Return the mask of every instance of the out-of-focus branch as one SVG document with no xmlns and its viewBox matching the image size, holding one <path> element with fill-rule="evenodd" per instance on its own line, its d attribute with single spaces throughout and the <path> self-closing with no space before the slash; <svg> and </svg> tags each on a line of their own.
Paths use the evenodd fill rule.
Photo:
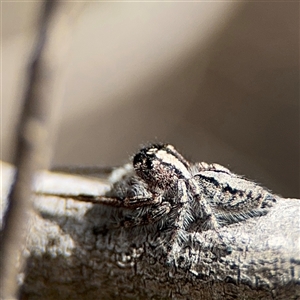
<svg viewBox="0 0 300 300">
<path fill-rule="evenodd" d="M 62 4 L 55 0 L 45 1 L 38 34 L 28 70 L 28 83 L 22 107 L 21 115 L 17 130 L 17 140 L 14 160 L 17 170 L 10 194 L 10 200 L 4 220 L 4 228 L 1 243 L 0 269 L 1 273 L 1 299 L 14 299 L 17 295 L 17 277 L 24 262 L 21 253 L 24 247 L 25 235 L 30 217 L 32 205 L 31 200 L 31 188 L 33 176 L 37 169 L 45 169 L 49 161 L 55 134 L 55 129 L 58 123 L 60 105 L 62 98 L 62 88 L 65 82 L 61 72 L 66 64 L 66 53 L 69 43 L 71 24 L 68 24 L 70 16 L 61 9 Z"/>
<path fill-rule="evenodd" d="M 167 263 L 166 251 L 162 246 L 163 242 L 168 242 L 168 236 L 161 230 L 153 228 L 143 228 L 131 229 L 106 227 L 112 220 L 112 208 L 100 205 L 54 197 L 39 196 L 35 198 L 34 205 L 38 212 L 32 220 L 24 254 L 28 257 L 26 270 L 22 287 L 22 296 L 26 299 L 212 299 L 298 299 L 300 295 L 300 255 L 299 246 L 300 228 L 299 224 L 300 200 L 279 198 L 267 215 L 255 218 L 220 228 L 217 235 L 213 230 L 201 232 L 194 230 L 188 232 L 188 239 L 176 251 L 178 266 Z M 52 192 L 70 194 L 86 193 L 95 194 L 103 194 L 109 187 L 109 182 L 105 181 L 55 173 L 48 172 L 37 175 L 35 188 L 40 192 Z M 3 174 L 8 185 L 13 170 L 5 165 Z M 218 234 L 226 245 L 218 243 Z"/>
<path fill-rule="evenodd" d="M 21 252 L 25 237 L 25 233 L 30 216 L 31 206 L 30 188 L 34 171 L 44 165 L 45 155 L 43 148 L 47 139 L 49 108 L 49 104 L 43 96 L 43 90 L 47 84 L 44 80 L 48 76 L 48 71 L 43 65 L 45 48 L 48 38 L 49 25 L 56 5 L 56 1 L 46 1 L 43 15 L 41 19 L 40 30 L 28 72 L 28 85 L 22 109 L 21 116 L 18 126 L 18 132 L 16 148 L 14 160 L 17 170 L 14 183 L 11 190 L 9 205 L 4 220 L 4 226 L 3 235 L 1 243 L 1 257 L 0 261 L 1 279 L 1 293 L 2 299 L 15 299 L 17 290 L 17 276 L 19 269 L 23 263 Z"/>
</svg>

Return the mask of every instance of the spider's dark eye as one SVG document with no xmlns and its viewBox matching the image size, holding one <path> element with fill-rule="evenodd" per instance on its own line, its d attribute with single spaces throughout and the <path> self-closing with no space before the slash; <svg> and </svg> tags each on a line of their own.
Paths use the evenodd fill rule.
<svg viewBox="0 0 300 300">
<path fill-rule="evenodd" d="M 144 155 L 141 153 L 139 153 L 135 155 L 133 159 L 133 165 L 135 166 L 141 163 L 142 163 Z"/>
<path fill-rule="evenodd" d="M 147 153 L 147 151 L 146 149 L 142 149 L 141 151 L 134 156 L 133 161 L 133 165 L 136 170 L 140 170 L 142 169 L 144 171 L 152 169 L 152 162 L 155 157 L 154 153 Z"/>
</svg>

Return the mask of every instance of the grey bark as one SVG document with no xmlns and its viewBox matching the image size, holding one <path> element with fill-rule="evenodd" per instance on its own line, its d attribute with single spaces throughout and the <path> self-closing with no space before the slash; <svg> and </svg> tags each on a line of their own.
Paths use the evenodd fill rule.
<svg viewBox="0 0 300 300">
<path fill-rule="evenodd" d="M 108 228 L 104 225 L 111 223 L 111 217 L 117 215 L 116 209 L 94 204 L 55 197 L 34 196 L 35 211 L 29 229 L 24 254 L 27 258 L 26 270 L 19 277 L 23 299 L 300 299 L 300 252 L 299 246 L 300 228 L 299 224 L 300 204 L 299 199 L 290 199 L 278 198 L 277 202 L 266 216 L 253 218 L 220 229 L 218 233 L 212 230 L 188 233 L 188 241 L 178 248 L 176 264 L 166 262 L 166 247 L 169 235 L 152 226 L 134 229 L 116 228 Z M 75 192 L 103 193 L 109 187 L 109 183 L 104 181 L 47 172 L 36 175 L 35 189 L 40 191 Z M 4 200 L 11 179 L 12 169 L 3 164 L 3 185 L 2 196 Z"/>
</svg>

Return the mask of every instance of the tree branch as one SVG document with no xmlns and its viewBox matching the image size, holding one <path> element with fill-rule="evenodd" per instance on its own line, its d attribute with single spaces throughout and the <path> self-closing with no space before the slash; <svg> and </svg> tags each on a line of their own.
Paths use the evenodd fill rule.
<svg viewBox="0 0 300 300">
<path fill-rule="evenodd" d="M 100 205 L 55 197 L 36 196 L 34 200 L 36 211 L 31 223 L 24 256 L 28 257 L 26 271 L 23 275 L 22 296 L 31 299 L 151 299 L 231 299 L 235 298 L 252 299 L 295 299 L 300 296 L 300 259 L 299 242 L 300 232 L 299 223 L 300 203 L 299 199 L 288 199 L 278 198 L 277 202 L 266 216 L 249 219 L 220 229 L 218 233 L 222 239 L 221 243 L 216 232 L 212 230 L 201 232 L 188 232 L 189 240 L 177 250 L 178 266 L 167 263 L 164 245 L 168 242 L 169 235 L 154 227 L 148 227 L 133 229 L 109 228 L 104 225 L 111 223 L 112 211 L 118 208 L 110 208 Z M 81 193 L 88 192 L 102 195 L 108 188 L 110 183 L 104 181 L 56 173 L 45 172 L 38 174 L 35 189 L 47 192 Z M 12 175 L 12 169 L 4 165 L 3 170 L 4 185 L 3 196 Z"/>
</svg>

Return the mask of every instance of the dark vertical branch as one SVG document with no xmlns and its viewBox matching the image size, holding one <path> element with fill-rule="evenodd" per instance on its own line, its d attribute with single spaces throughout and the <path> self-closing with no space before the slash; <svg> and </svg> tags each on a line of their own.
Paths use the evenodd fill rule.
<svg viewBox="0 0 300 300">
<path fill-rule="evenodd" d="M 4 228 L 1 243 L 0 271 L 1 279 L 1 299 L 16 299 L 18 288 L 17 275 L 24 264 L 24 259 L 22 253 L 26 236 L 26 231 L 32 210 L 31 193 L 31 187 L 35 171 L 46 167 L 51 155 L 51 147 L 53 143 L 55 128 L 57 124 L 58 112 L 62 96 L 61 87 L 64 81 L 61 77 L 62 66 L 66 58 L 66 35 L 70 36 L 66 25 L 70 14 L 61 11 L 62 3 L 59 8 L 57 0 L 47 0 L 44 4 L 40 25 L 35 47 L 29 64 L 27 89 L 24 97 L 22 111 L 18 126 L 16 148 L 14 162 L 17 169 L 15 180 L 10 192 L 8 209 L 4 219 Z"/>
</svg>

